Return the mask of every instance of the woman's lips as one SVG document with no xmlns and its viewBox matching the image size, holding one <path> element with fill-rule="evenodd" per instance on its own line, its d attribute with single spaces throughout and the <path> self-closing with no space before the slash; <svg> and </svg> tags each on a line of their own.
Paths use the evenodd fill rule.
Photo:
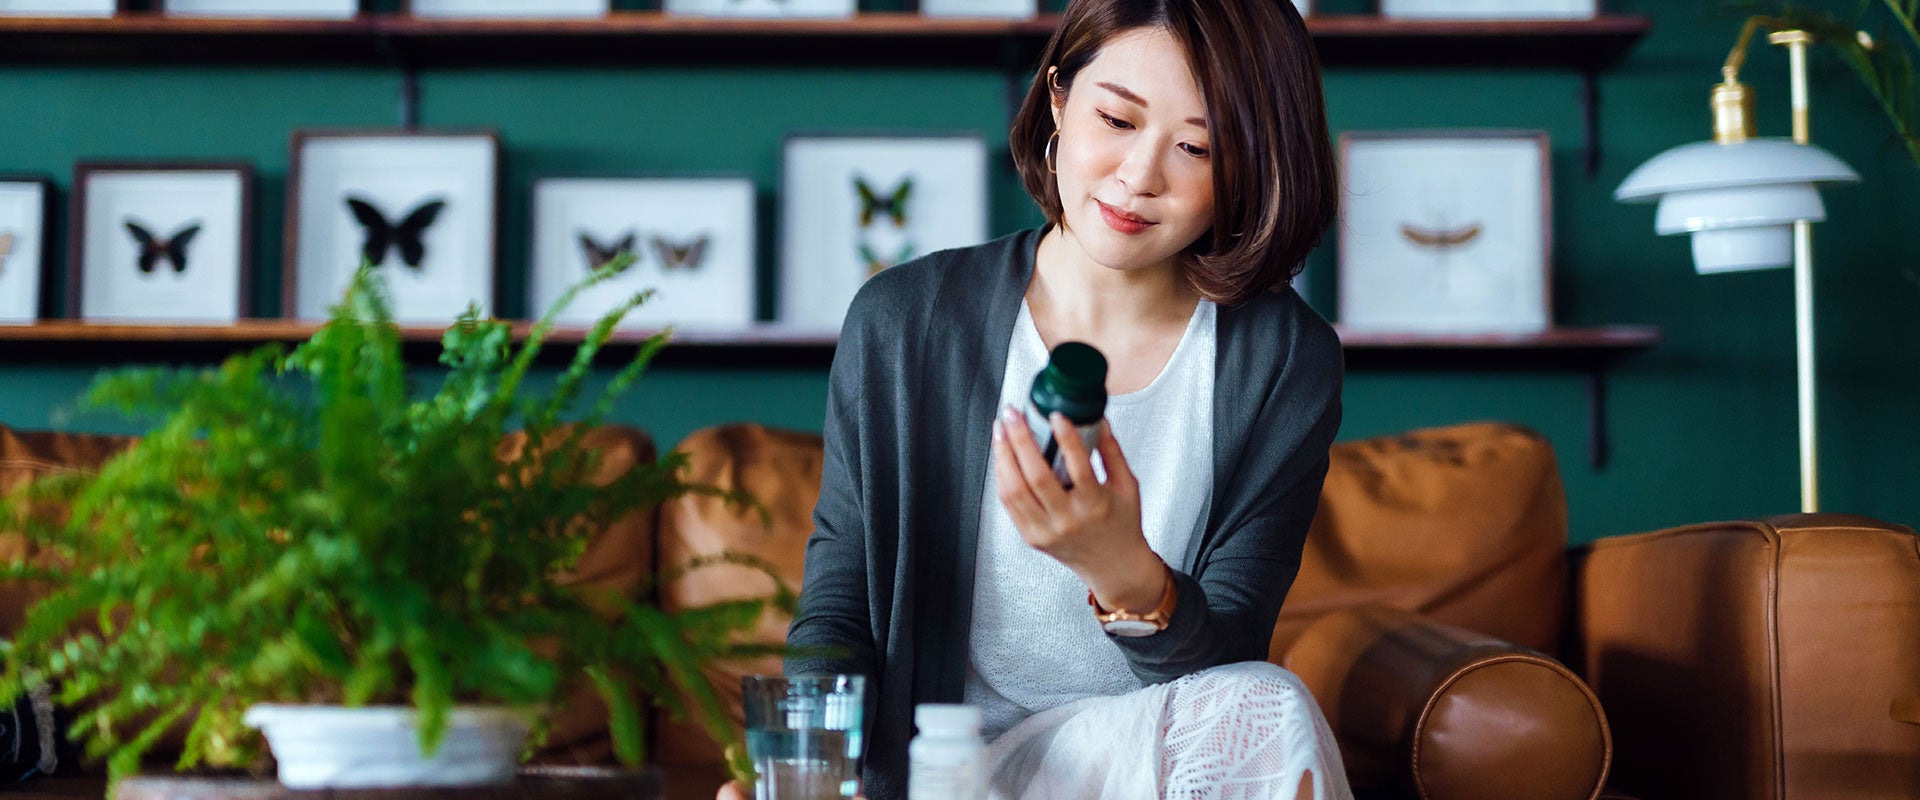
<svg viewBox="0 0 1920 800">
<path fill-rule="evenodd" d="M 1100 208 L 1103 219 L 1107 225 L 1118 232 L 1129 235 L 1141 233 L 1157 223 L 1145 221 L 1126 214 L 1096 199 L 1096 203 Z"/>
</svg>

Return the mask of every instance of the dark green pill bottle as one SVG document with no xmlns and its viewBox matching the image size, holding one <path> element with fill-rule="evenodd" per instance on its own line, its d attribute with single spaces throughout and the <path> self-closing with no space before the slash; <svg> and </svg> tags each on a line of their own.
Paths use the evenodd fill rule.
<svg viewBox="0 0 1920 800">
<path fill-rule="evenodd" d="M 1071 488 L 1072 484 L 1065 460 L 1054 438 L 1050 418 L 1053 412 L 1063 413 L 1074 426 L 1087 451 L 1093 453 L 1099 439 L 1099 429 L 1107 402 L 1105 383 L 1108 367 L 1106 359 L 1096 348 L 1082 342 L 1065 342 L 1054 348 L 1046 367 L 1035 376 L 1025 414 L 1044 455 L 1063 485 Z"/>
</svg>

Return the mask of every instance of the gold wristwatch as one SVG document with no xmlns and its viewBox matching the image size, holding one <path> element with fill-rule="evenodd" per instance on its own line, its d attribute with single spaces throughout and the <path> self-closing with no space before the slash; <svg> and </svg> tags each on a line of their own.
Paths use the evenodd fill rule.
<svg viewBox="0 0 1920 800">
<path fill-rule="evenodd" d="M 1147 613 L 1139 613 L 1123 610 L 1108 611 L 1101 606 L 1090 589 L 1087 600 L 1104 630 L 1110 635 L 1135 638 L 1153 635 L 1168 627 L 1177 602 L 1177 586 L 1172 569 L 1163 563 L 1166 568 L 1166 588 L 1157 606 Z"/>
</svg>

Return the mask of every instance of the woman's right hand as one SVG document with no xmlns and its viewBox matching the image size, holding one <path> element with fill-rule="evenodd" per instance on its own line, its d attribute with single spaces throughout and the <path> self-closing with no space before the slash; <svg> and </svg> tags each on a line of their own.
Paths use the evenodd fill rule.
<svg viewBox="0 0 1920 800">
<path fill-rule="evenodd" d="M 750 800 L 750 796 L 746 789 L 736 781 L 730 781 L 718 790 L 716 800 Z"/>
</svg>

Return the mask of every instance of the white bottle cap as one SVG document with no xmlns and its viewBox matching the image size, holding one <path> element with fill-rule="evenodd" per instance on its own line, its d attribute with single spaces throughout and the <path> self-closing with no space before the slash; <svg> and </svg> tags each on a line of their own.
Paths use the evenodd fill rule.
<svg viewBox="0 0 1920 800">
<path fill-rule="evenodd" d="M 934 732 L 971 735 L 979 733 L 982 723 L 982 715 L 979 708 L 966 705 L 932 704 L 920 704 L 915 711 L 915 724 L 923 732 Z"/>
</svg>

